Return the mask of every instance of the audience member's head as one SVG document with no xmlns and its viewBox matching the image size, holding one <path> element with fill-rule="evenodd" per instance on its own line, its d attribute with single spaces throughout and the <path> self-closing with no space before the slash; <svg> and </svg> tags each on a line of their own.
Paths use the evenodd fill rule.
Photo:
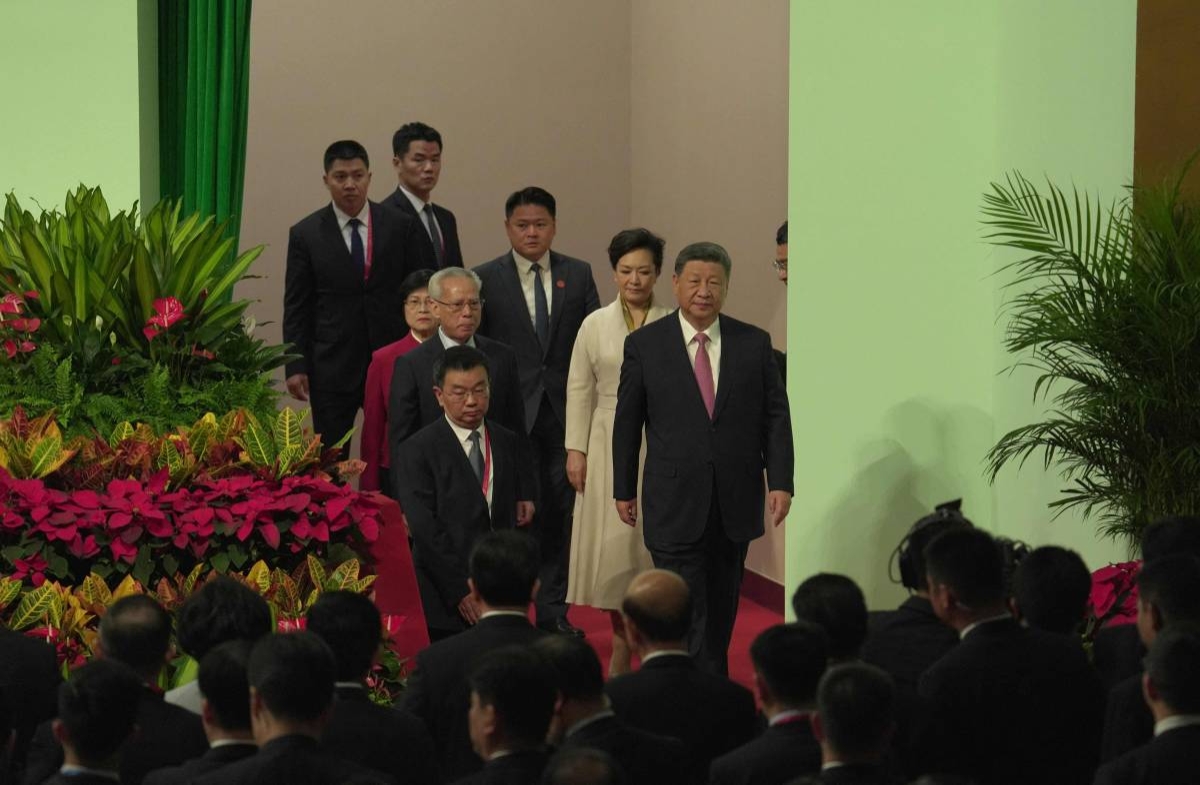
<svg viewBox="0 0 1200 785">
<path fill-rule="evenodd" d="M 894 727 L 895 698 L 893 681 L 889 675 L 877 667 L 862 663 L 849 663 L 832 667 L 821 679 L 817 694 L 818 713 L 814 719 L 814 731 L 821 743 L 824 763 L 834 762 L 876 764 L 882 761 L 887 752 Z"/>
<path fill-rule="evenodd" d="M 603 712 L 607 706 L 604 690 L 604 678 L 601 664 L 595 650 L 581 638 L 565 635 L 549 635 L 539 639 L 533 644 L 533 648 L 548 665 L 560 698 L 550 730 L 549 737 L 556 744 L 573 725 Z"/>
<path fill-rule="evenodd" d="M 218 739 L 237 738 L 249 738 L 251 734 L 250 700 L 247 667 L 254 643 L 247 639 L 228 640 L 212 648 L 201 660 L 199 666 L 198 684 L 202 699 L 201 717 L 210 742 Z"/>
<path fill-rule="evenodd" d="M 327 718 L 334 697 L 335 665 L 333 654 L 321 638 L 307 631 L 265 636 L 254 645 L 247 666 L 247 676 L 251 691 L 251 716 L 255 739 L 261 744 L 282 735 L 301 734 L 318 738 Z"/>
<path fill-rule="evenodd" d="M 1092 582 L 1090 572 L 1077 552 L 1056 546 L 1043 546 L 1032 551 L 1021 561 L 1014 576 L 1012 599 L 1016 616 L 1030 627 L 1056 633 L 1076 634 L 1087 613 Z"/>
<path fill-rule="evenodd" d="M 468 561 L 468 584 L 476 602 L 491 609 L 526 610 L 538 588 L 539 548 L 537 541 L 530 535 L 520 530 L 509 529 L 486 533 L 477 539 L 471 550 Z"/>
<path fill-rule="evenodd" d="M 796 619 L 813 623 L 825 630 L 828 640 L 828 654 L 832 661 L 843 661 L 856 659 L 866 638 L 868 614 L 864 596 L 855 582 L 847 576 L 828 573 L 819 573 L 803 581 L 797 588 L 791 600 Z"/>
<path fill-rule="evenodd" d="M 76 669 L 67 681 L 58 687 L 58 716 L 53 725 L 54 736 L 62 745 L 66 763 L 95 769 L 116 770 L 121 747 L 134 731 L 143 688 L 139 675 L 121 662 L 114 660 L 96 659 Z"/>
<path fill-rule="evenodd" d="M 544 745 L 558 694 L 553 679 L 546 676 L 547 664 L 534 650 L 520 646 L 504 646 L 485 653 L 478 661 L 469 678 L 470 702 L 468 725 L 473 748 L 485 761 L 497 752 L 536 749 Z"/>
<path fill-rule="evenodd" d="M 490 381 L 489 364 L 485 354 L 472 346 L 461 345 L 448 348 L 434 362 L 434 394 L 447 418 L 460 428 L 471 430 L 478 428 L 483 422 L 488 410 L 490 401 Z"/>
<path fill-rule="evenodd" d="M 928 596 L 928 586 L 924 556 L 924 550 L 932 540 L 942 533 L 952 529 L 972 527 L 972 523 L 961 513 L 961 498 L 935 506 L 934 512 L 923 516 L 913 523 L 895 550 L 892 557 L 898 571 L 898 576 L 891 572 L 893 582 L 897 580 L 906 588 L 920 596 Z"/>
<path fill-rule="evenodd" d="M 582 747 L 562 750 L 550 759 L 540 781 L 541 785 L 625 785 L 627 779 L 621 766 L 610 754 L 597 749 Z"/>
<path fill-rule="evenodd" d="M 510 195 L 506 201 L 505 210 L 505 225 L 507 234 L 514 251 L 527 260 L 539 262 L 549 251 L 556 233 L 556 201 L 550 193 L 538 187 L 526 187 Z"/>
<path fill-rule="evenodd" d="M 1138 591 L 1138 611 L 1137 626 L 1140 637 L 1146 646 L 1150 646 L 1161 630 L 1178 623 L 1200 623 L 1200 558 L 1185 553 L 1177 555 L 1161 557 L 1144 565 L 1136 580 Z"/>
<path fill-rule="evenodd" d="M 254 641 L 272 631 L 271 610 L 261 595 L 238 581 L 226 576 L 219 576 L 207 582 L 181 605 L 176 615 L 178 644 L 185 653 L 198 661 L 217 645 L 226 641 L 241 639 Z"/>
<path fill-rule="evenodd" d="M 1145 663 L 1146 670 L 1143 679 L 1143 690 L 1145 698 L 1157 721 L 1176 715 L 1200 715 L 1200 652 L 1200 625 L 1192 623 L 1180 623 L 1167 628 L 1160 632 L 1149 648 Z"/>
<path fill-rule="evenodd" d="M 667 570 L 653 569 L 641 573 L 632 580 L 623 598 L 621 612 L 631 648 L 640 654 L 663 649 L 686 649 L 686 643 L 692 624 L 692 598 L 687 585 L 679 575 Z"/>
<path fill-rule="evenodd" d="M 776 251 L 774 263 L 774 267 L 780 280 L 787 285 L 788 265 L 788 223 L 786 220 L 778 229 L 776 233 Z"/>
<path fill-rule="evenodd" d="M 1151 523 L 1144 529 L 1141 540 L 1143 562 L 1148 563 L 1163 557 L 1172 555 L 1189 554 L 1200 557 L 1200 517 L 1183 515 L 1162 517 Z"/>
<path fill-rule="evenodd" d="M 978 528 L 948 530 L 935 538 L 925 549 L 925 561 L 931 601 L 934 611 L 943 622 L 960 630 L 977 621 L 1007 612 L 1004 578 L 1004 560 L 999 546 L 991 535 Z"/>
<path fill-rule="evenodd" d="M 101 619 L 99 626 L 98 647 L 103 657 L 115 660 L 131 668 L 147 683 L 155 683 L 168 655 L 172 626 L 171 616 L 158 601 L 148 595 L 136 594 L 121 598 L 112 605 Z"/>
<path fill-rule="evenodd" d="M 307 630 L 317 635 L 328 645 L 334 656 L 337 681 L 356 682 L 364 680 L 379 652 L 382 639 L 382 617 L 374 603 L 365 596 L 351 591 L 340 590 L 323 593 L 307 612 Z"/>
<path fill-rule="evenodd" d="M 819 625 L 804 620 L 768 628 L 755 639 L 750 648 L 750 655 L 754 670 L 755 684 L 764 712 L 770 717 L 782 711 L 810 708 L 814 705 L 818 683 L 828 664 L 828 636 Z"/>
</svg>

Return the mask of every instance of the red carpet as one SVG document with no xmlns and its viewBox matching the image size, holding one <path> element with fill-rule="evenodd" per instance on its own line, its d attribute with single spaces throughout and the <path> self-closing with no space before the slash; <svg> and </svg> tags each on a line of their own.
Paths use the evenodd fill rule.
<svg viewBox="0 0 1200 785">
<path fill-rule="evenodd" d="M 783 622 L 782 612 L 770 609 L 744 596 L 740 603 L 729 654 L 730 678 L 752 690 L 753 672 L 749 655 L 749 647 L 758 634 L 769 627 Z M 572 623 L 586 631 L 588 641 L 596 651 L 607 673 L 608 664 L 611 653 L 612 632 L 608 612 L 583 606 L 573 606 L 568 615 Z"/>
</svg>

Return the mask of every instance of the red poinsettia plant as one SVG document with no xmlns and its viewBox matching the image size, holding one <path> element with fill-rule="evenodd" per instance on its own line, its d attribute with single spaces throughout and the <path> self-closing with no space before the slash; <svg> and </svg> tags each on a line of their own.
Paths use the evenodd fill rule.
<svg viewBox="0 0 1200 785">
<path fill-rule="evenodd" d="M 1142 565 L 1141 560 L 1112 564 L 1092 572 L 1092 588 L 1089 601 L 1089 615 L 1085 623 L 1084 638 L 1090 641 L 1101 628 L 1135 622 L 1137 615 L 1137 591 L 1136 580 Z"/>
</svg>

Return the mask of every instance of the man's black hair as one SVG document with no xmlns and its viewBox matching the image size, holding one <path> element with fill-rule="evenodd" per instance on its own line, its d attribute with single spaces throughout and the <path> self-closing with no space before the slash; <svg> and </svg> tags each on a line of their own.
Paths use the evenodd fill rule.
<svg viewBox="0 0 1200 785">
<path fill-rule="evenodd" d="M 567 635 L 547 635 L 537 640 L 532 646 L 545 660 L 555 678 L 556 685 L 564 700 L 592 700 L 601 698 L 604 694 L 604 681 L 602 667 L 595 650 L 581 638 Z"/>
<path fill-rule="evenodd" d="M 977 608 L 1005 601 L 1004 557 L 995 539 L 985 531 L 976 528 L 947 530 L 934 538 L 926 548 L 924 555 L 927 572 L 932 583 L 942 583 L 951 587 L 958 601 L 967 608 Z"/>
<path fill-rule="evenodd" d="M 381 615 L 374 603 L 364 595 L 344 590 L 323 592 L 307 612 L 307 630 L 319 636 L 328 645 L 334 656 L 338 681 L 358 681 L 364 679 L 370 669 L 382 639 L 382 622 Z"/>
<path fill-rule="evenodd" d="M 443 147 L 443 141 L 439 132 L 425 123 L 419 122 L 411 122 L 402 126 L 394 133 L 392 143 L 393 152 L 396 157 L 402 158 L 407 154 L 410 144 L 414 141 L 421 141 L 435 143 L 439 146 L 439 152 Z"/>
<path fill-rule="evenodd" d="M 895 691 L 892 678 L 879 668 L 863 663 L 848 663 L 833 667 L 821 678 L 817 700 L 821 723 L 830 746 L 842 756 L 856 758 L 878 755 L 886 750 L 888 738 L 892 728 L 895 709 Z"/>
<path fill-rule="evenodd" d="M 1157 519 L 1145 528 L 1142 535 L 1141 546 L 1143 561 L 1148 563 L 1162 557 L 1178 554 L 1189 554 L 1200 557 L 1200 517 L 1185 515 L 1174 515 Z"/>
<path fill-rule="evenodd" d="M 170 615 L 157 600 L 148 595 L 136 594 L 124 597 L 116 601 L 101 618 L 99 626 L 99 637 L 104 656 L 125 664 L 144 677 L 152 672 L 156 674 L 163 667 L 170 643 L 172 620 Z"/>
<path fill-rule="evenodd" d="M 470 552 L 468 563 L 468 572 L 476 590 L 488 605 L 495 607 L 527 606 L 531 599 L 534 586 L 538 578 L 540 563 L 539 546 L 536 540 L 526 532 L 512 529 L 487 532 L 477 539 Z"/>
<path fill-rule="evenodd" d="M 540 780 L 540 785 L 625 785 L 628 781 L 621 765 L 608 753 L 598 749 L 587 747 L 576 747 L 562 750 L 554 755 L 548 762 Z"/>
<path fill-rule="evenodd" d="M 1079 554 L 1074 551 L 1056 546 L 1045 546 L 1035 549 L 1022 559 L 1016 569 L 1013 581 L 1013 595 L 1022 617 L 1029 626 L 1047 631 L 1067 634 L 1077 632 L 1086 614 L 1092 585 L 1091 574 Z"/>
<path fill-rule="evenodd" d="M 540 747 L 544 742 L 555 707 L 557 692 L 552 678 L 547 678 L 547 663 L 529 647 L 513 645 L 497 648 L 482 655 L 475 665 L 469 678 L 470 689 L 484 706 L 493 706 L 498 717 L 506 740 L 522 748 Z"/>
<path fill-rule="evenodd" d="M 778 229 L 776 233 L 776 245 L 783 245 L 788 244 L 788 222 L 784 221 L 782 225 Z"/>
<path fill-rule="evenodd" d="M 857 657 L 866 637 L 868 614 L 864 597 L 861 590 L 855 582 L 847 576 L 829 573 L 819 573 L 803 581 L 797 588 L 791 601 L 796 618 L 814 623 L 824 630 L 828 638 L 829 657 L 838 661 Z"/>
<path fill-rule="evenodd" d="M 207 582 L 181 605 L 177 613 L 177 634 L 179 647 L 194 659 L 200 660 L 214 647 L 223 642 L 237 639 L 256 640 L 272 631 L 271 611 L 265 599 L 251 588 L 227 576 L 219 576 Z"/>
<path fill-rule="evenodd" d="M 1163 702 L 1176 714 L 1191 715 L 1200 714 L 1200 668 L 1196 668 L 1200 660 L 1200 626 L 1194 623 L 1182 623 L 1173 625 L 1161 631 L 1150 646 L 1145 662 L 1146 674 Z"/>
<path fill-rule="evenodd" d="M 259 640 L 253 648 L 247 667 L 248 680 L 270 712 L 279 717 L 301 722 L 315 720 L 331 705 L 334 696 L 335 666 L 333 654 L 321 638 L 311 632 L 300 631 L 269 635 Z"/>
<path fill-rule="evenodd" d="M 235 639 L 219 644 L 211 649 L 201 660 L 199 666 L 198 684 L 200 692 L 212 709 L 218 725 L 226 731 L 249 730 L 251 725 L 247 668 L 254 642 L 247 639 Z"/>
<path fill-rule="evenodd" d="M 751 644 L 750 655 L 755 670 L 771 692 L 780 702 L 793 706 L 814 703 L 818 684 L 827 667 L 829 656 L 827 635 L 819 625 L 806 621 L 797 622 L 773 626 L 761 633 Z"/>
<path fill-rule="evenodd" d="M 361 159 L 365 167 L 369 170 L 370 166 L 369 157 L 365 148 L 355 140 L 339 140 L 330 145 L 326 150 L 324 156 L 324 170 L 327 174 L 337 160 L 353 161 L 355 159 Z"/>
<path fill-rule="evenodd" d="M 482 366 L 490 381 L 490 370 L 487 356 L 477 349 L 466 345 L 461 345 L 448 348 L 433 362 L 434 385 L 440 388 L 444 386 L 446 373 L 450 371 L 466 372 Z"/>
<path fill-rule="evenodd" d="M 1200 623 L 1200 558 L 1184 553 L 1159 558 L 1144 565 L 1136 579 L 1140 602 L 1153 606 L 1157 609 L 1164 627 L 1179 623 Z"/>
<path fill-rule="evenodd" d="M 113 756 L 133 731 L 144 686 L 138 675 L 130 668 L 115 660 L 100 657 L 74 670 L 69 679 L 58 687 L 58 717 L 65 727 L 71 748 L 84 764 L 99 764 Z"/>
<path fill-rule="evenodd" d="M 547 190 L 534 186 L 529 186 L 515 192 L 508 197 L 505 204 L 505 213 L 506 219 L 511 217 L 517 207 L 528 205 L 544 207 L 552 218 L 556 218 L 556 200 Z"/>
</svg>

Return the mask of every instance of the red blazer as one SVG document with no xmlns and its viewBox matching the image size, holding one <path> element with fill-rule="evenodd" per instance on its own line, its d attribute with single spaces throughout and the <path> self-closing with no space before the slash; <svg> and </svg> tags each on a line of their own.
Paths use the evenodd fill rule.
<svg viewBox="0 0 1200 785">
<path fill-rule="evenodd" d="M 380 489 L 380 469 L 387 470 L 390 464 L 387 436 L 387 413 L 393 367 L 396 359 L 421 344 L 410 331 L 405 337 L 373 352 L 366 376 L 363 405 L 364 419 L 360 456 L 367 465 L 360 478 L 360 491 L 376 491 Z"/>
</svg>

